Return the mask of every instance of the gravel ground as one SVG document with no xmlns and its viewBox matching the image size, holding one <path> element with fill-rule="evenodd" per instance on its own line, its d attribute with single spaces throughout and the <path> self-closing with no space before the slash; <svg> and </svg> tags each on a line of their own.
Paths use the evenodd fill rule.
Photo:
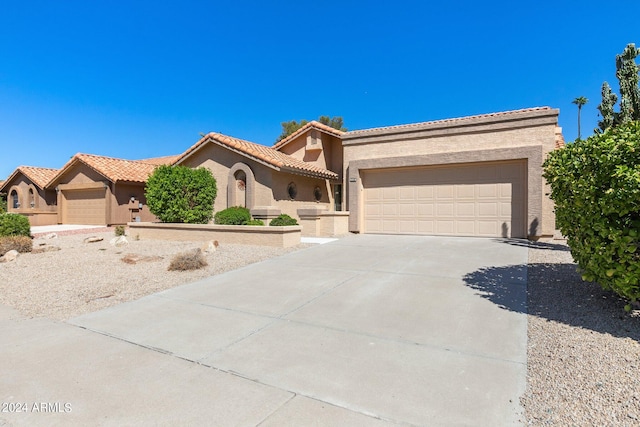
<svg viewBox="0 0 640 427">
<path fill-rule="evenodd" d="M 540 426 L 640 426 L 640 312 L 624 313 L 623 304 L 614 294 L 602 290 L 598 284 L 582 282 L 566 245 L 542 243 L 529 250 L 528 287 L 528 370 L 526 395 L 521 399 L 529 425 Z"/>
<path fill-rule="evenodd" d="M 117 248 L 109 243 L 114 236 L 113 231 L 108 229 L 59 232 L 56 239 L 45 239 L 43 234 L 33 239 L 34 249 L 44 244 L 60 247 L 59 251 L 20 255 L 16 261 L 0 264 L 0 303 L 16 308 L 21 314 L 30 317 L 45 317 L 57 320 L 64 320 L 184 284 L 309 246 L 304 244 L 291 248 L 276 248 L 272 247 L 228 244 L 222 242 L 215 252 L 206 255 L 208 266 L 199 270 L 187 271 L 167 271 L 171 258 L 178 253 L 201 247 L 204 242 L 184 242 L 153 240 L 135 240 L 128 236 L 129 245 Z M 121 260 L 127 254 L 161 257 L 159 260 L 134 264 L 127 264 Z M 89 236 L 103 237 L 103 241 L 92 243 L 82 243 Z"/>
<path fill-rule="evenodd" d="M 528 288 L 528 366 L 526 394 L 521 399 L 528 425 L 536 426 L 640 426 L 640 310 L 628 314 L 623 311 L 623 302 L 597 285 L 581 281 L 567 247 L 555 241 L 551 243 L 533 243 L 529 249 Z M 221 243 L 216 252 L 207 255 L 208 268 L 186 272 L 166 271 L 170 261 L 176 253 L 200 247 L 203 243 L 129 239 L 130 244 L 119 249 L 108 242 L 114 235 L 112 229 L 59 233 L 59 238 L 48 240 L 40 236 L 34 239 L 34 248 L 44 244 L 59 246 L 61 251 L 21 255 L 15 262 L 0 264 L 0 303 L 16 308 L 22 315 L 63 320 L 147 295 L 308 246 L 304 245 L 286 249 Z M 127 254 L 159 256 L 160 260 L 129 265 L 121 260 Z M 100 243 L 83 243 L 84 238 L 94 235 L 105 238 Z"/>
</svg>

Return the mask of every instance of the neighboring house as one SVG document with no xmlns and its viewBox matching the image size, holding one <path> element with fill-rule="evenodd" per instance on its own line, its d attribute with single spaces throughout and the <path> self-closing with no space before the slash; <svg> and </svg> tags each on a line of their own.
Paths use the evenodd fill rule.
<svg viewBox="0 0 640 427">
<path fill-rule="evenodd" d="M 342 135 L 345 175 L 348 179 L 349 230 L 353 232 L 502 237 L 536 237 L 553 235 L 555 227 L 553 203 L 547 195 L 549 191 L 542 177 L 542 163 L 549 152 L 564 144 L 558 123 L 559 110 L 541 107 L 460 118 L 347 132 Z"/>
<path fill-rule="evenodd" d="M 63 224 L 85 224 L 108 225 L 139 221 L 154 221 L 158 219 L 148 210 L 144 191 L 146 180 L 158 165 L 173 163 L 177 156 L 173 156 L 135 161 L 78 153 L 48 182 L 47 187 L 55 190 L 57 194 L 57 222 Z"/>
<path fill-rule="evenodd" d="M 333 210 L 336 205 L 333 192 L 334 186 L 341 184 L 342 167 L 340 141 L 336 138 L 341 132 L 312 121 L 304 128 L 279 143 L 274 148 L 215 133 L 209 133 L 180 156 L 175 164 L 194 168 L 203 167 L 208 168 L 216 179 L 218 191 L 214 206 L 214 212 L 233 206 L 244 206 L 251 210 L 254 217 L 268 219 L 283 213 L 299 218 L 298 210 L 302 208 L 319 208 L 326 211 Z M 340 161 L 335 161 L 330 155 L 332 147 L 337 147 L 340 152 Z M 314 145 L 305 149 L 307 143 Z M 287 155 L 285 147 L 292 153 Z M 307 133 L 313 136 L 307 138 Z"/>
<path fill-rule="evenodd" d="M 0 186 L 0 193 L 7 193 L 7 211 L 13 213 L 18 213 L 28 216 L 31 225 L 51 225 L 57 223 L 56 206 L 56 196 L 55 191 L 47 188 L 46 185 L 59 170 L 55 169 L 26 166 L 19 166 Z"/>
</svg>

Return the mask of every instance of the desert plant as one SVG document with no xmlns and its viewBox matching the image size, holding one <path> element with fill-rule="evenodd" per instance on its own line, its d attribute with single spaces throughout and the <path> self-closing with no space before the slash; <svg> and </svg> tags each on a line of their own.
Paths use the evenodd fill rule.
<svg viewBox="0 0 640 427">
<path fill-rule="evenodd" d="M 0 256 L 2 256 L 11 250 L 15 250 L 21 253 L 26 253 L 32 251 L 33 243 L 31 237 L 20 235 L 15 235 L 13 236 L 4 236 L 0 237 Z"/>
<path fill-rule="evenodd" d="M 250 219 L 246 224 L 246 225 L 253 226 L 264 226 L 264 222 L 262 220 L 258 219 Z"/>
<path fill-rule="evenodd" d="M 203 168 L 192 169 L 184 166 L 173 166 L 163 165 L 158 167 L 148 179 L 145 190 L 145 194 L 150 211 L 163 222 L 174 223 L 199 223 L 204 224 L 209 222 L 213 215 L 213 205 L 217 192 L 216 181 L 210 170 Z"/>
<path fill-rule="evenodd" d="M 252 219 L 251 218 L 250 212 L 247 208 L 238 206 L 234 206 L 223 210 L 216 213 L 214 217 L 215 224 L 228 225 L 243 225 Z"/>
<path fill-rule="evenodd" d="M 572 255 L 582 272 L 583 280 L 598 282 L 603 288 L 612 290 L 632 302 L 640 300 L 640 202 L 640 122 L 631 122 L 607 129 L 604 133 L 591 136 L 585 140 L 579 140 L 551 153 L 544 164 L 544 176 L 552 188 L 550 196 L 555 201 L 556 224 L 567 239 Z M 627 305 L 625 309 L 630 310 L 631 305 Z"/>
<path fill-rule="evenodd" d="M 126 232 L 126 227 L 122 225 L 118 225 L 117 227 L 116 225 L 114 232 L 117 237 L 121 236 L 125 236 Z"/>
<path fill-rule="evenodd" d="M 269 224 L 271 226 L 283 226 L 298 225 L 297 220 L 293 218 L 286 214 L 280 214 L 279 216 L 271 220 Z"/>
<path fill-rule="evenodd" d="M 31 233 L 28 218 L 19 214 L 5 213 L 0 215 L 0 236 L 25 236 L 29 237 Z"/>
<path fill-rule="evenodd" d="M 208 264 L 200 248 L 194 250 L 183 252 L 178 254 L 173 257 L 168 268 L 169 271 L 183 271 L 194 270 L 202 268 L 208 265 Z"/>
</svg>

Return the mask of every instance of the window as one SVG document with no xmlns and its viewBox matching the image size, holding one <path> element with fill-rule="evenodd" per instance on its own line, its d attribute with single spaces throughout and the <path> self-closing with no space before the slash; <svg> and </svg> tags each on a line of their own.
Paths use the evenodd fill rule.
<svg viewBox="0 0 640 427">
<path fill-rule="evenodd" d="M 317 202 L 320 202 L 322 198 L 322 191 L 320 187 L 318 186 L 316 186 L 314 190 L 314 197 Z"/>
<path fill-rule="evenodd" d="M 12 190 L 10 195 L 12 203 L 12 208 L 17 209 L 21 206 L 20 205 L 17 191 L 16 190 Z"/>
<path fill-rule="evenodd" d="M 29 190 L 29 203 L 31 208 L 34 208 L 35 206 L 35 196 L 34 191 L 31 187 Z"/>
<path fill-rule="evenodd" d="M 287 190 L 288 194 L 291 200 L 293 200 L 296 198 L 297 194 L 297 188 L 295 183 L 293 182 L 292 182 L 288 184 Z"/>
</svg>

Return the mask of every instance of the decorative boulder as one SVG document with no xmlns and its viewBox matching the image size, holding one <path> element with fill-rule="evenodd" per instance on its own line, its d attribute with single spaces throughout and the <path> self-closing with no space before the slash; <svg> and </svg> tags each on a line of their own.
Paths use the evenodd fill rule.
<svg viewBox="0 0 640 427">
<path fill-rule="evenodd" d="M 120 247 L 128 245 L 129 243 L 125 236 L 117 236 L 119 237 L 114 237 L 114 238 L 110 240 L 110 244 L 116 247 Z"/>
<path fill-rule="evenodd" d="M 11 262 L 16 260 L 19 254 L 18 251 L 14 250 L 11 250 L 6 253 L 5 254 L 4 256 L 0 257 L 0 262 Z"/>
<path fill-rule="evenodd" d="M 45 244 L 44 244 L 32 249 L 31 253 L 35 254 L 47 252 L 59 251 L 62 249 L 58 246 L 51 245 Z"/>
<path fill-rule="evenodd" d="M 216 241 L 210 241 L 204 244 L 201 248 L 202 252 L 209 254 L 215 252 L 217 247 L 219 246 L 217 239 Z"/>
<path fill-rule="evenodd" d="M 86 238 L 82 241 L 85 243 L 93 243 L 101 241 L 105 239 L 103 237 L 91 236 Z"/>
</svg>

